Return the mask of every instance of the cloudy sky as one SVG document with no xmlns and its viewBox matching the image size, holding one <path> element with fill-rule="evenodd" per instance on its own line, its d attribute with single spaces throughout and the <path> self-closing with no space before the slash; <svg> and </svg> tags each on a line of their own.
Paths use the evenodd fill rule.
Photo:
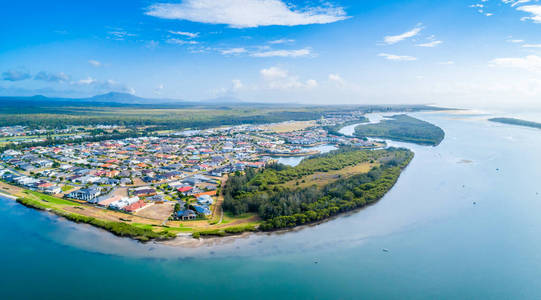
<svg viewBox="0 0 541 300">
<path fill-rule="evenodd" d="M 35 95 L 80 97 L 113 91 L 127 92 L 144 97 L 196 100 L 224 97 L 233 97 L 249 101 L 314 103 L 319 104 L 354 103 L 432 103 L 473 107 L 516 105 L 541 105 L 541 3 L 535 0 L 372 1 L 320 0 L 293 1 L 279 0 L 199 0 L 61 1 L 12 1 L 4 5 L 0 15 L 0 95 Z"/>
</svg>

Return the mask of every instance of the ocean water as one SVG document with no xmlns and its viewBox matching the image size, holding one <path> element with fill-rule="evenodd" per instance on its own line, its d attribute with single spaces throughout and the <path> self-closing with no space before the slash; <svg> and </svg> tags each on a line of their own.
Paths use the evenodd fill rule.
<svg viewBox="0 0 541 300">
<path fill-rule="evenodd" d="M 436 124 L 446 131 L 446 139 L 437 147 L 426 147 L 400 143 L 391 144 L 411 148 L 416 156 L 392 190 L 375 205 L 341 216 L 322 224 L 301 228 L 292 232 L 252 235 L 242 238 L 222 241 L 216 245 L 193 248 L 137 243 L 85 225 L 74 224 L 51 215 L 23 207 L 8 199 L 0 199 L 0 265 L 3 271 L 0 288 L 4 299 L 40 298 L 45 299 L 88 298 L 97 299 L 152 298 L 241 299 L 540 299 L 541 293 L 541 130 L 487 122 L 488 115 L 432 112 L 413 115 Z M 529 113 L 529 119 L 541 121 L 541 114 Z"/>
</svg>

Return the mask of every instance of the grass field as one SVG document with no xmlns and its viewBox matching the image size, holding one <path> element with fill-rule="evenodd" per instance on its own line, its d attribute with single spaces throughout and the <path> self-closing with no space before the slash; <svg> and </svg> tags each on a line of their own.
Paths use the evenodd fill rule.
<svg viewBox="0 0 541 300">
<path fill-rule="evenodd" d="M 378 163 L 372 163 L 366 162 L 353 166 L 349 166 L 339 170 L 332 170 L 328 172 L 317 172 L 313 174 L 305 176 L 299 179 L 289 181 L 281 185 L 290 188 L 305 188 L 314 185 L 322 187 L 330 183 L 342 178 L 347 178 L 358 174 L 367 173 L 374 167 L 378 166 Z"/>
<path fill-rule="evenodd" d="M 280 133 L 284 133 L 302 130 L 306 129 L 317 125 L 316 121 L 291 121 L 289 122 L 284 122 L 266 125 L 265 126 L 261 126 L 262 128 L 273 132 Z"/>
<path fill-rule="evenodd" d="M 61 187 L 62 192 L 66 192 L 73 189 L 74 187 L 70 185 L 65 185 Z"/>
<path fill-rule="evenodd" d="M 25 191 L 26 197 L 30 199 L 42 200 L 42 201 L 54 204 L 65 205 L 73 206 L 77 206 L 81 205 L 80 203 L 48 195 L 40 193 L 33 191 Z"/>
</svg>

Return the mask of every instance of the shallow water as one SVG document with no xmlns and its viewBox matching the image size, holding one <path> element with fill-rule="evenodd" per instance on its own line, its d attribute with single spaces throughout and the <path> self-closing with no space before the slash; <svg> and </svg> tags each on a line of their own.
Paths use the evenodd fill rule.
<svg viewBox="0 0 541 300">
<path fill-rule="evenodd" d="M 88 226 L 75 224 L 44 213 L 23 207 L 7 199 L 0 200 L 0 261 L 5 275 L 0 281 L 1 289 L 6 298 L 65 298 L 83 295 L 87 298 L 197 297 L 201 298 L 310 299 L 457 299 L 480 299 L 541 298 L 541 194 L 540 176 L 541 164 L 541 130 L 487 122 L 489 115 L 430 112 L 412 114 L 442 127 L 447 137 L 437 148 L 398 143 L 391 144 L 412 148 L 416 155 L 395 186 L 384 198 L 374 205 L 321 224 L 282 234 L 259 234 L 235 240 L 228 240 L 212 247 L 188 248 L 136 243 Z M 530 114 L 530 119 L 541 120 L 541 114 Z"/>
<path fill-rule="evenodd" d="M 308 156 L 297 156 L 295 157 L 274 157 L 277 161 L 279 163 L 290 166 L 297 166 L 303 159 L 307 157 Z M 333 150 L 337 150 L 337 147 L 333 145 L 329 145 L 325 144 L 326 145 L 321 145 L 310 147 L 303 148 L 308 151 L 312 151 L 316 150 L 320 152 L 321 153 L 327 153 Z"/>
</svg>

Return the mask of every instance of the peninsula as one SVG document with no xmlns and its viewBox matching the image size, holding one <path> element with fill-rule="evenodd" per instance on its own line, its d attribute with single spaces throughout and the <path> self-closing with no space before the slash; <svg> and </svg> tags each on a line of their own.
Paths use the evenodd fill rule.
<svg viewBox="0 0 541 300">
<path fill-rule="evenodd" d="M 495 122 L 505 124 L 521 126 L 534 128 L 541 129 L 541 123 L 540 123 L 529 121 L 513 118 L 492 118 L 488 121 Z"/>
<path fill-rule="evenodd" d="M 428 122 L 420 120 L 404 114 L 389 117 L 376 124 L 361 124 L 355 128 L 355 135 L 362 138 L 371 137 L 383 138 L 397 141 L 408 142 L 424 145 L 438 146 L 446 135 L 442 129 Z"/>
</svg>

